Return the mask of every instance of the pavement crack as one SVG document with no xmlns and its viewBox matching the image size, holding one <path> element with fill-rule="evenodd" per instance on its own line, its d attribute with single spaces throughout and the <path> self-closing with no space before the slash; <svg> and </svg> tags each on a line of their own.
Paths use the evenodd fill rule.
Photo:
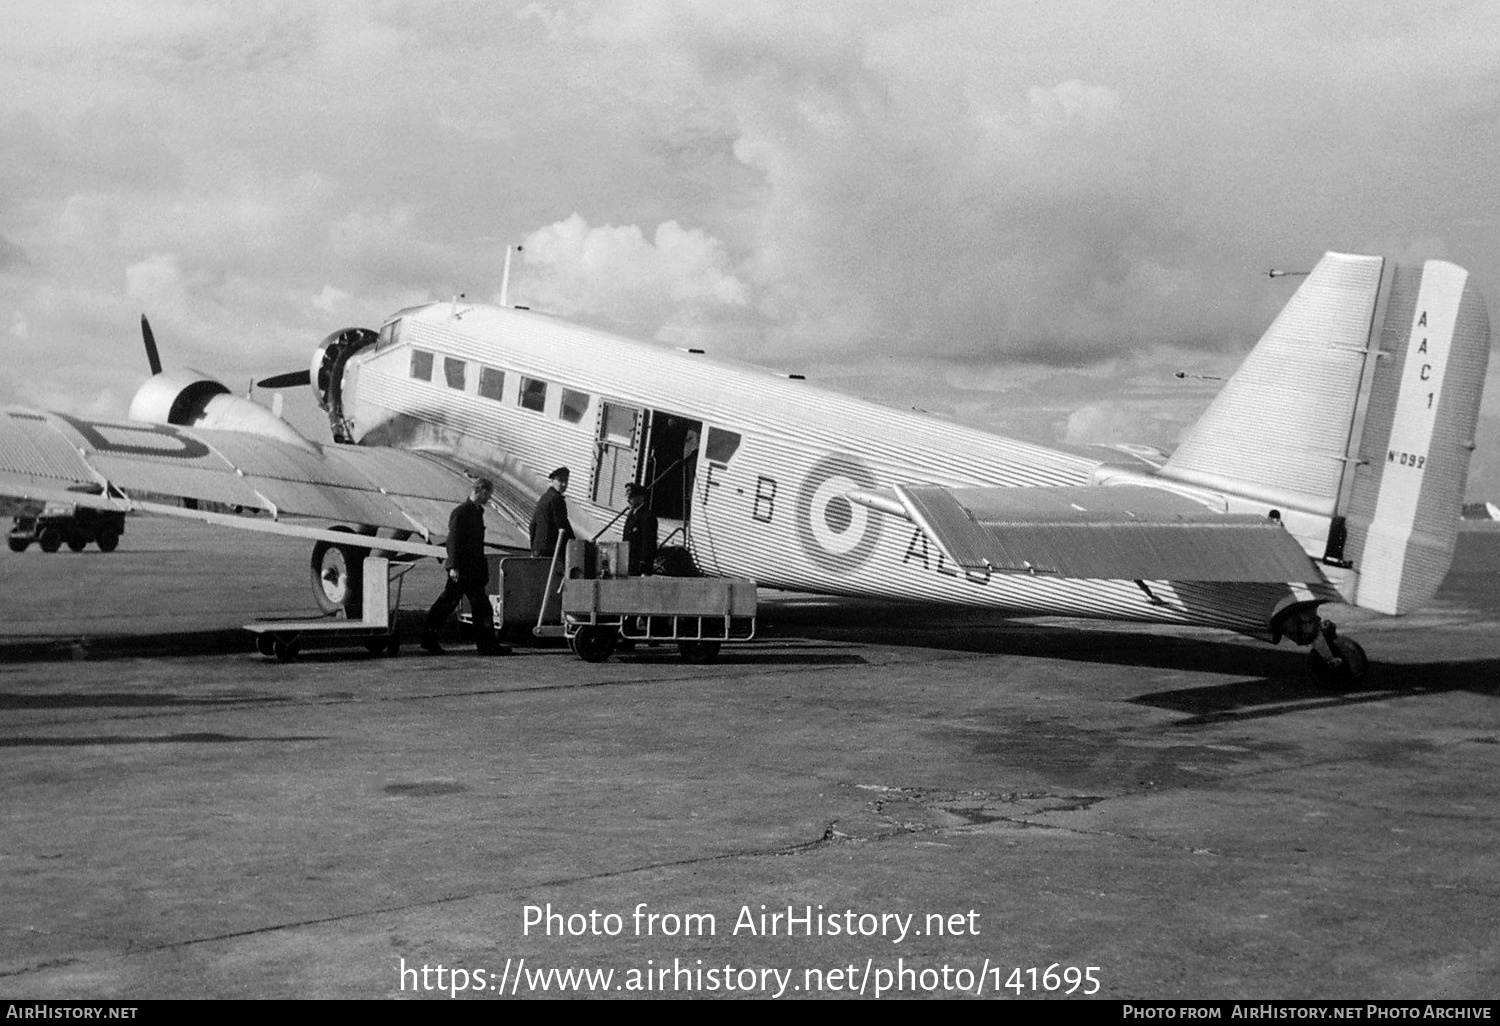
<svg viewBox="0 0 1500 1026">
<path fill-rule="evenodd" d="M 742 859 L 793 856 L 848 842 L 853 839 L 837 830 L 834 820 L 817 839 L 766 848 L 750 849 L 655 862 L 597 873 L 558 877 L 529 884 L 524 887 L 484 888 L 435 898 L 219 933 L 212 935 L 127 948 L 106 957 L 130 957 L 177 950 L 202 945 L 416 910 L 429 909 L 471 900 L 626 877 L 634 874 Z M 0 978 L 19 976 L 61 966 L 84 963 L 83 959 L 66 959 L 0 972 Z"/>
</svg>

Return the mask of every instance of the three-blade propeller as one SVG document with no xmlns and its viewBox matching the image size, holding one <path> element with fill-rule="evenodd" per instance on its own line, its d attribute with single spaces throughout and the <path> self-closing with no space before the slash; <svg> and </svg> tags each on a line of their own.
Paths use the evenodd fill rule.
<svg viewBox="0 0 1500 1026">
<path fill-rule="evenodd" d="M 268 377 L 256 382 L 257 388 L 278 389 L 300 386 L 307 386 L 311 384 L 311 375 L 309 370 L 301 370 Z M 145 314 L 141 314 L 141 331 L 149 367 L 152 376 L 158 375 L 163 371 L 153 331 Z"/>
</svg>

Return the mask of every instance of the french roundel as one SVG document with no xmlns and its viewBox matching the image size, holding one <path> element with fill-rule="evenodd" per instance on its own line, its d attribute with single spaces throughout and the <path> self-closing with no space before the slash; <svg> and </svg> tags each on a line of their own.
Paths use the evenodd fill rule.
<svg viewBox="0 0 1500 1026">
<path fill-rule="evenodd" d="M 850 502 L 845 493 L 855 489 L 875 488 L 875 477 L 864 464 L 850 454 L 836 453 L 820 459 L 812 468 L 802 483 L 797 496 L 795 523 L 799 542 L 809 559 L 824 570 L 847 573 L 860 567 L 869 560 L 880 537 L 881 521 L 868 509 Z"/>
</svg>

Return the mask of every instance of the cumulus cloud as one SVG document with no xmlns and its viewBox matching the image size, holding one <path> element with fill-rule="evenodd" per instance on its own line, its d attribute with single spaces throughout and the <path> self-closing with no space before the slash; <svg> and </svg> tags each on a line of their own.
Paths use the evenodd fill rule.
<svg viewBox="0 0 1500 1026">
<path fill-rule="evenodd" d="M 747 286 L 733 274 L 725 244 L 698 229 L 685 229 L 673 220 L 659 224 L 649 239 L 637 225 L 591 227 L 578 213 L 526 235 L 522 250 L 526 272 L 516 291 L 528 305 L 563 315 L 607 315 L 614 320 L 633 325 L 660 323 L 671 318 L 711 317 L 726 309 L 747 304 Z"/>
</svg>

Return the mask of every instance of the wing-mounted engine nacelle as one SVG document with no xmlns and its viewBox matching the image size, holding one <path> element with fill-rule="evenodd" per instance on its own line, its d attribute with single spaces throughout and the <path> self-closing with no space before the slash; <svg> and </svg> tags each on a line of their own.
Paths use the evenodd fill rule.
<svg viewBox="0 0 1500 1026">
<path fill-rule="evenodd" d="M 339 330 L 326 336 L 315 349 L 310 366 L 310 379 L 319 407 L 328 413 L 332 432 L 336 440 L 345 442 L 350 440 L 343 413 L 341 389 L 344 365 L 350 355 L 375 343 L 378 337 L 377 333 L 365 328 L 352 327 Z"/>
<path fill-rule="evenodd" d="M 129 417 L 133 421 L 235 431 L 269 437 L 316 452 L 316 447 L 286 422 L 255 401 L 232 394 L 224 384 L 196 370 L 162 372 L 147 380 L 136 393 L 130 406 Z"/>
</svg>

